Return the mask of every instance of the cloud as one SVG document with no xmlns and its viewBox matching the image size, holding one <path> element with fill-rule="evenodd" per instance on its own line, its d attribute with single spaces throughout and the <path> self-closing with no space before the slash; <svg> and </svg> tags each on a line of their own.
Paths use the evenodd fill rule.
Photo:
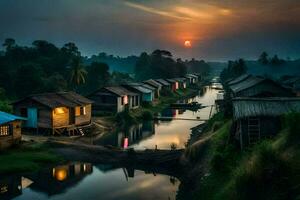
<svg viewBox="0 0 300 200">
<path fill-rule="evenodd" d="M 191 18 L 178 15 L 176 13 L 169 11 L 165 11 L 161 10 L 151 7 L 135 3 L 129 2 L 125 2 L 125 6 L 126 5 L 133 8 L 144 11 L 150 13 L 162 16 L 178 19 L 183 20 L 191 20 Z"/>
</svg>

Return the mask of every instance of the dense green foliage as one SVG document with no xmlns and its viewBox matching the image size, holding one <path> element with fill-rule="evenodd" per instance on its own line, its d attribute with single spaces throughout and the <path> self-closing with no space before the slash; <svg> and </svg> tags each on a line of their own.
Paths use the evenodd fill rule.
<svg viewBox="0 0 300 200">
<path fill-rule="evenodd" d="M 156 50 L 149 54 L 143 52 L 138 59 L 135 68 L 135 74 L 137 80 L 142 80 L 152 78 L 169 78 L 180 77 L 186 74 L 187 72 L 192 73 L 199 73 L 205 75 L 209 72 L 210 66 L 202 60 L 200 61 L 193 59 L 189 61 L 183 61 L 180 59 L 175 60 L 170 52 L 165 50 Z"/>
<path fill-rule="evenodd" d="M 82 57 L 80 51 L 74 43 L 67 43 L 60 48 L 44 40 L 37 40 L 33 42 L 31 46 L 23 46 L 17 45 L 14 39 L 6 39 L 3 44 L 5 48 L 5 52 L 0 55 L 0 87 L 5 96 L 2 95 L 0 106 L 1 106 L 1 110 L 8 110 L 2 108 L 7 106 L 5 104 L 5 99 L 9 99 L 11 100 L 24 97 L 31 94 L 45 92 L 56 92 L 60 91 L 73 90 L 80 93 L 87 94 L 99 88 L 108 84 L 117 84 L 120 79 L 122 82 L 133 80 L 128 74 L 119 73 L 117 72 L 109 73 L 109 66 L 102 62 L 86 62 L 86 58 Z"/>
<path fill-rule="evenodd" d="M 298 124 L 300 120 L 300 113 L 292 113 L 284 116 L 282 121 L 283 129 L 279 135 L 273 139 L 265 140 L 241 152 L 234 143 L 229 141 L 230 133 L 230 127 L 226 124 L 216 132 L 215 136 L 212 138 L 209 152 L 210 158 L 210 174 L 201 181 L 195 199 L 199 198 L 214 199 L 296 199 L 300 197 L 299 182 L 300 165 L 299 158 L 300 153 L 299 142 L 300 140 Z"/>
<path fill-rule="evenodd" d="M 231 78 L 235 78 L 247 72 L 247 68 L 244 60 L 243 59 L 240 59 L 235 61 L 230 61 L 229 60 L 228 65 L 226 69 L 225 67 L 221 73 L 220 77 L 223 82 Z"/>
<path fill-rule="evenodd" d="M 133 73 L 134 71 L 134 67 L 138 59 L 138 57 L 136 56 L 121 57 L 112 55 L 107 55 L 106 53 L 102 52 L 97 55 L 93 55 L 89 58 L 84 59 L 84 63 L 88 65 L 89 65 L 94 62 L 106 63 L 106 64 L 110 66 L 110 70 L 113 71 L 118 71 L 124 73 Z"/>
</svg>

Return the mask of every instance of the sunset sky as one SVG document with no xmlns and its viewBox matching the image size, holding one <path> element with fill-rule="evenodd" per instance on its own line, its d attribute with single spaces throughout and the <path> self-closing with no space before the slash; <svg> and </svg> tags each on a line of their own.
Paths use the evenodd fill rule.
<svg viewBox="0 0 300 200">
<path fill-rule="evenodd" d="M 18 44 L 28 44 L 37 39 L 44 39 L 59 45 L 71 41 L 76 43 L 84 55 L 89 55 L 104 51 L 110 54 L 125 56 L 133 54 L 139 55 L 143 50 L 149 52 L 155 49 L 168 49 L 177 57 L 189 58 L 193 57 L 209 60 L 226 60 L 240 57 L 247 58 L 256 58 L 264 49 L 271 54 L 277 53 L 282 57 L 300 58 L 300 1 L 294 0 L 193 0 L 0 0 L 0 40 L 10 37 L 15 38 Z M 191 47 L 184 46 L 185 41 L 190 41 Z"/>
</svg>

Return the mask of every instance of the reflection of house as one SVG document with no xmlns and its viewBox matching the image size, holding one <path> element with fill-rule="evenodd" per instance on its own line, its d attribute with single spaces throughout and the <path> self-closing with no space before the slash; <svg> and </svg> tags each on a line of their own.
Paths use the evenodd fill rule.
<svg viewBox="0 0 300 200">
<path fill-rule="evenodd" d="M 242 75 L 242 77 L 238 77 L 238 78 L 230 82 L 229 87 L 231 92 L 231 96 L 234 97 L 290 97 L 295 95 L 288 89 L 283 87 L 279 84 L 275 82 L 272 80 L 254 76 L 250 76 Z"/>
<path fill-rule="evenodd" d="M 271 97 L 273 98 L 239 98 L 233 99 L 233 114 L 234 122 L 233 126 L 235 138 L 240 141 L 241 147 L 250 144 L 254 143 L 261 139 L 261 138 L 270 137 L 278 133 L 281 127 L 280 119 L 280 115 L 292 112 L 300 112 L 300 98 Z"/>
<path fill-rule="evenodd" d="M 138 83 L 130 83 L 126 84 L 122 85 L 122 86 L 131 91 L 137 93 L 141 95 L 141 101 L 146 102 L 152 102 L 154 97 L 154 92 L 150 89 L 147 88 L 142 85 L 144 84 Z"/>
<path fill-rule="evenodd" d="M 75 131 L 79 132 L 78 128 L 82 127 L 91 123 L 91 109 L 92 101 L 80 95 L 73 92 L 61 92 L 59 93 L 47 93 L 32 95 L 24 98 L 18 101 L 13 103 L 15 113 L 22 116 L 27 118 L 27 120 L 23 127 L 37 129 L 50 130 L 52 134 L 57 133 L 61 133 L 65 132 L 72 133 Z"/>
<path fill-rule="evenodd" d="M 10 177 L 4 177 L 0 178 L 0 199 L 3 200 L 9 200 L 18 196 L 22 194 L 22 187 L 21 180 L 21 176 L 12 176 Z"/>
<path fill-rule="evenodd" d="M 90 99 L 94 101 L 93 108 L 93 112 L 97 113 L 97 112 L 101 111 L 120 112 L 124 111 L 126 107 L 130 109 L 138 108 L 140 104 L 140 95 L 137 93 L 132 92 L 123 87 L 117 86 L 114 86 L 110 87 L 104 87 L 94 92 L 88 96 Z"/>
<path fill-rule="evenodd" d="M 0 150 L 3 149 L 7 148 L 15 144 L 18 144 L 21 140 L 21 126 L 22 120 L 27 120 L 24 118 L 20 117 L 3 112 L 0 111 Z"/>
<path fill-rule="evenodd" d="M 153 122 L 152 121 L 148 121 L 141 124 L 133 126 L 131 126 L 128 130 L 124 131 L 118 133 L 118 147 L 126 148 L 130 146 L 138 143 L 144 139 L 149 137 L 155 133 L 155 126 Z"/>
<path fill-rule="evenodd" d="M 59 194 L 65 192 L 65 190 L 75 185 L 81 181 L 85 176 L 92 173 L 93 169 L 92 170 L 92 165 L 89 163 L 76 163 L 74 164 L 62 165 L 51 169 L 43 170 L 28 177 L 35 182 L 30 186 L 31 189 L 43 192 L 47 194 L 48 195 L 52 195 Z"/>
<path fill-rule="evenodd" d="M 143 82 L 147 85 L 149 85 L 155 88 L 155 98 L 159 98 L 161 89 L 162 89 L 162 84 L 152 79 L 150 79 Z"/>
</svg>

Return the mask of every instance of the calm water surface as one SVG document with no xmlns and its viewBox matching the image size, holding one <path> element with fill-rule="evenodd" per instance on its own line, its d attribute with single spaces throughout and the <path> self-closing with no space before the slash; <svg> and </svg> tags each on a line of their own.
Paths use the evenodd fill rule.
<svg viewBox="0 0 300 200">
<path fill-rule="evenodd" d="M 154 199 L 158 200 L 163 199 L 167 200 L 176 199 L 176 195 L 180 182 L 176 178 L 160 174 L 155 174 L 138 170 L 122 168 L 118 168 L 108 165 L 93 165 L 89 163 L 73 163 L 65 165 L 59 166 L 49 169 L 45 169 L 37 173 L 24 175 L 17 175 L 9 177 L 0 177 L 0 199 L 33 200 L 83 200 L 81 199 L 94 200 L 102 199 L 106 200 L 117 199 L 128 200 L 143 199 L 147 200 Z M 211 87 L 207 87 L 193 98 L 186 99 L 185 102 L 191 102 L 196 101 L 206 107 L 197 111 L 174 109 L 166 109 L 160 114 L 164 116 L 176 118 L 194 119 L 194 120 L 180 120 L 158 121 L 156 122 L 148 121 L 111 134 L 108 134 L 97 140 L 91 140 L 91 144 L 102 145 L 111 145 L 124 148 L 132 147 L 138 149 L 152 148 L 169 149 L 171 144 L 176 144 L 178 148 L 183 148 L 190 137 L 191 132 L 190 128 L 203 123 L 195 119 L 208 119 L 210 114 L 214 112 L 214 108 L 210 107 L 216 98 L 218 91 Z"/>
<path fill-rule="evenodd" d="M 92 144 L 99 145 L 110 145 L 118 147 L 125 148 L 132 147 L 136 149 L 152 149 L 156 148 L 163 149 L 170 149 L 171 144 L 175 144 L 179 148 L 184 148 L 186 143 L 190 137 L 191 131 L 190 129 L 202 123 L 201 121 L 197 121 L 197 119 L 208 119 L 210 115 L 215 112 L 215 108 L 210 106 L 214 104 L 214 102 L 217 96 L 218 90 L 214 89 L 211 87 L 205 87 L 203 91 L 199 91 L 199 94 L 192 98 L 187 99 L 182 101 L 187 103 L 196 102 L 200 103 L 204 106 L 208 106 L 202 109 L 195 111 L 179 109 L 167 109 L 162 112 L 161 116 L 169 117 L 173 117 L 175 120 L 163 121 L 147 121 L 143 123 L 136 125 L 130 127 L 124 130 L 119 130 L 114 133 L 110 133 L 99 139 L 91 141 Z M 182 118 L 187 119 L 193 119 L 191 120 L 177 120 Z"/>
<path fill-rule="evenodd" d="M 73 163 L 71 164 L 58 166 L 50 169 L 46 169 L 34 174 L 20 176 L 8 177 L 0 181 L 1 190 L 0 197 L 1 200 L 13 199 L 18 200 L 80 200 L 84 199 L 89 200 L 99 200 L 103 199 L 107 200 L 120 199 L 126 200 L 147 199 L 176 199 L 176 192 L 180 183 L 176 178 L 165 175 L 155 174 L 137 170 L 122 168 L 114 168 L 113 166 L 105 165 L 93 165 L 89 163 Z"/>
</svg>

